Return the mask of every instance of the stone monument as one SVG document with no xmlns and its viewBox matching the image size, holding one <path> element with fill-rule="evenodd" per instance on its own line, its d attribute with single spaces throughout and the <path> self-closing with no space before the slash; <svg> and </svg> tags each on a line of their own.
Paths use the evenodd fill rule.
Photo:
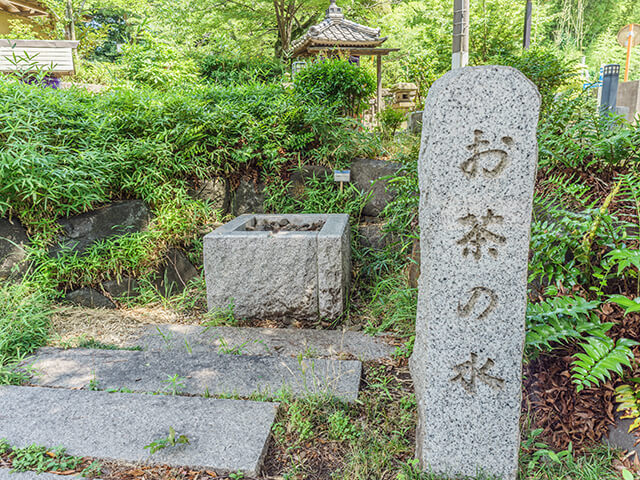
<svg viewBox="0 0 640 480">
<path fill-rule="evenodd" d="M 426 101 L 419 166 L 421 245 L 421 265 L 415 347 L 410 366 L 415 385 L 419 416 L 417 455 L 424 469 L 450 476 L 475 476 L 481 472 L 507 480 L 516 480 L 520 439 L 519 424 L 521 404 L 522 357 L 525 332 L 527 265 L 533 192 L 537 161 L 536 129 L 539 115 L 540 98 L 536 88 L 522 73 L 509 67 L 485 66 L 455 69 L 433 84 Z"/>
</svg>

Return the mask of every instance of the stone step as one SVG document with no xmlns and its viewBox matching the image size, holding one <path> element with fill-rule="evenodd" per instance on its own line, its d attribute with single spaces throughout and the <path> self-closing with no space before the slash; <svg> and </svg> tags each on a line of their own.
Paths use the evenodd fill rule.
<svg viewBox="0 0 640 480">
<path fill-rule="evenodd" d="M 629 429 L 634 421 L 634 419 L 622 419 L 622 412 L 615 412 L 615 423 L 609 427 L 608 434 L 603 437 L 604 443 L 615 449 L 636 453 L 636 455 L 640 455 L 640 445 L 638 445 L 638 437 L 636 437 L 635 432 L 629 432 Z"/>
<path fill-rule="evenodd" d="M 34 471 L 14 472 L 8 468 L 0 468 L 0 480 L 74 480 L 79 480 L 83 477 L 72 475 L 74 476 L 63 476 L 46 472 L 38 473 Z"/>
<path fill-rule="evenodd" d="M 23 447 L 33 444 L 65 447 L 68 454 L 124 462 L 138 462 L 214 470 L 221 472 L 242 472 L 248 475 L 256 475 L 260 470 L 278 405 L 274 403 L 161 395 L 145 395 L 31 387 L 2 386 L 0 390 L 0 438 L 5 438 L 12 446 Z M 167 447 L 152 454 L 144 447 L 169 435 L 170 426 L 180 435 L 185 435 L 190 443 Z"/>
<path fill-rule="evenodd" d="M 301 360 L 287 357 L 267 357 L 197 352 L 190 353 L 184 349 L 167 351 L 145 351 L 41 348 L 37 355 L 26 360 L 25 364 L 34 367 L 33 383 L 42 386 L 76 389 L 96 388 L 101 390 L 126 389 L 136 392 L 173 392 L 200 395 L 208 393 L 213 396 L 232 395 L 247 397 L 255 393 L 273 395 L 283 389 L 298 397 L 314 394 L 328 394 L 346 401 L 356 401 L 358 393 L 362 367 L 360 362 L 310 358 Z M 177 380 L 170 381 L 171 376 Z"/>
<path fill-rule="evenodd" d="M 184 350 L 188 348 L 195 352 L 207 351 L 217 353 L 234 350 L 239 355 L 275 355 L 296 357 L 301 354 L 309 353 L 314 357 L 353 358 L 363 361 L 376 360 L 392 356 L 396 347 L 387 343 L 380 337 L 374 337 L 361 332 L 286 328 L 280 329 L 245 327 L 210 327 L 176 324 L 147 325 L 140 337 L 131 341 L 131 345 L 138 345 L 149 350 Z"/>
</svg>

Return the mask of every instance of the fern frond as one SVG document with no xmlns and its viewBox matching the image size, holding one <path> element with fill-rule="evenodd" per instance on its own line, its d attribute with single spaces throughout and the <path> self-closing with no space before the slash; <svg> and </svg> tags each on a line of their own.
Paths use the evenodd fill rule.
<svg viewBox="0 0 640 480">
<path fill-rule="evenodd" d="M 620 418 L 627 419 L 634 419 L 628 430 L 629 433 L 640 427 L 640 385 L 638 385 L 640 379 L 634 378 L 630 380 L 636 384 L 634 385 L 625 384 L 616 388 L 616 401 L 619 405 L 616 411 L 622 411 L 626 413 Z"/>
<path fill-rule="evenodd" d="M 595 309 L 601 304 L 597 301 L 588 301 L 581 297 L 560 296 L 552 298 L 542 302 L 529 304 L 527 308 L 527 328 L 526 345 L 528 350 L 551 350 L 554 343 L 560 344 L 565 343 L 572 339 L 581 339 L 585 336 L 591 336 L 604 337 L 607 331 L 612 327 L 613 323 L 601 323 L 594 313 Z"/>
<path fill-rule="evenodd" d="M 572 380 L 576 385 L 576 391 L 579 392 L 585 388 L 597 387 L 601 382 L 611 378 L 611 373 L 615 372 L 622 376 L 624 366 L 630 366 L 633 355 L 631 348 L 640 343 L 633 340 L 621 338 L 616 343 L 611 338 L 594 336 L 587 338 L 586 342 L 580 344 L 585 353 L 575 353 L 576 360 L 572 363 Z"/>
</svg>

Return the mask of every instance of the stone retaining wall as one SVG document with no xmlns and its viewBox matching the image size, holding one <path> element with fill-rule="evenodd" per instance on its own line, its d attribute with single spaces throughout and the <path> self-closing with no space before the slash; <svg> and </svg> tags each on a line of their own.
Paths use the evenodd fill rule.
<svg viewBox="0 0 640 480">
<path fill-rule="evenodd" d="M 59 220 L 63 233 L 50 248 L 50 255 L 58 257 L 65 252 L 81 255 L 93 244 L 111 237 L 144 231 L 153 217 L 149 209 L 142 200 L 126 200 L 115 202 L 92 211 Z M 352 182 L 365 195 L 371 195 L 364 209 L 356 234 L 365 248 L 381 249 L 395 240 L 383 232 L 384 221 L 379 216 L 393 196 L 388 189 L 388 182 L 381 179 L 398 171 L 401 165 L 381 160 L 355 159 L 351 166 Z M 227 179 L 215 178 L 195 184 L 191 192 L 193 197 L 208 202 L 224 214 L 264 213 L 265 185 L 248 180 L 242 180 L 236 189 L 232 189 Z M 0 219 L 0 280 L 19 279 L 26 269 L 26 249 L 30 244 L 27 232 L 17 219 Z M 138 279 L 126 276 L 104 281 L 94 289 L 84 288 L 68 291 L 68 298 L 77 303 L 90 306 L 115 306 L 113 299 L 138 295 L 139 290 Z M 172 249 L 168 253 L 153 282 L 161 294 L 170 295 L 180 292 L 189 280 L 199 275 L 198 269 L 190 263 L 180 250 Z M 330 169 L 320 166 L 304 166 L 291 173 L 289 195 L 302 197 L 312 178 L 333 174 Z"/>
</svg>

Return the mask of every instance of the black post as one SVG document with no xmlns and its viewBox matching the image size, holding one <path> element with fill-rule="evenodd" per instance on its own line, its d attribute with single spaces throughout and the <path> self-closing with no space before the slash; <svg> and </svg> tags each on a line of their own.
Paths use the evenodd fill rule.
<svg viewBox="0 0 640 480">
<path fill-rule="evenodd" d="M 620 65 L 616 64 L 609 64 L 604 66 L 603 73 L 603 83 L 601 93 L 601 97 L 600 108 L 602 113 L 607 112 L 613 112 L 616 107 L 617 94 L 619 79 Z"/>
<path fill-rule="evenodd" d="M 531 35 L 532 9 L 532 0 L 527 0 L 526 5 L 523 41 L 523 47 L 526 51 L 530 47 Z"/>
</svg>

